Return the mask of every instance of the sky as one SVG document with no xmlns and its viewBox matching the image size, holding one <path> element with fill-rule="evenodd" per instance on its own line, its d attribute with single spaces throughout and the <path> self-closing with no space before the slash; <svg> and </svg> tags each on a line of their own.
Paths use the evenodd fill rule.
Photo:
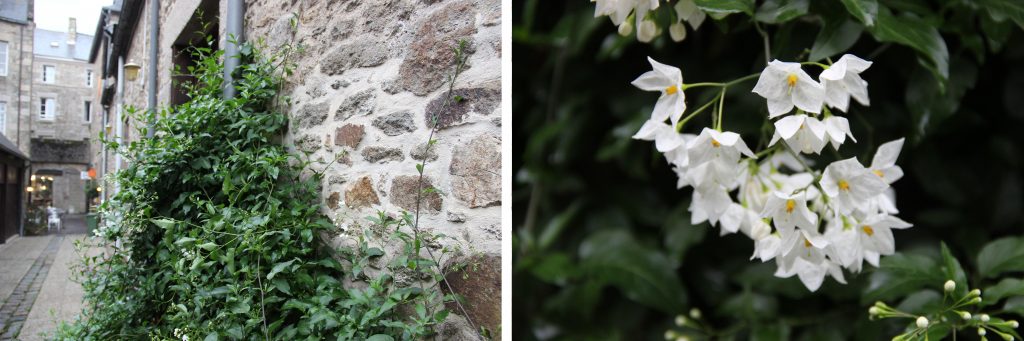
<svg viewBox="0 0 1024 341">
<path fill-rule="evenodd" d="M 35 22 L 38 28 L 56 31 L 67 31 L 68 27 L 68 17 L 75 17 L 77 32 L 90 35 L 94 34 L 99 17 L 101 8 L 112 4 L 114 0 L 35 0 Z"/>
</svg>

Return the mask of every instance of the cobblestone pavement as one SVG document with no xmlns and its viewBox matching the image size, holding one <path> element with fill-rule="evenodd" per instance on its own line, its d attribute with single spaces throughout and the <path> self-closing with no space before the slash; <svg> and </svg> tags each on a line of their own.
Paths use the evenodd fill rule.
<svg viewBox="0 0 1024 341">
<path fill-rule="evenodd" d="M 44 236 L 17 237 L 7 243 L 0 246 L 0 297 L 3 303 L 0 307 L 0 340 L 23 340 L 42 339 L 42 333 L 52 333 L 59 320 L 70 320 L 81 308 L 81 288 L 70 280 L 70 266 L 76 262 L 78 257 L 74 249 L 74 241 L 83 238 L 86 229 L 83 216 L 79 215 L 64 217 L 65 230 Z"/>
</svg>

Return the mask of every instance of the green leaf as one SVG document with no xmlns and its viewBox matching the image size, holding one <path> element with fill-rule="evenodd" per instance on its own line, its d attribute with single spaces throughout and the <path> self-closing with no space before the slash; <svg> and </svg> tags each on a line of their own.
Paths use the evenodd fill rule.
<svg viewBox="0 0 1024 341">
<path fill-rule="evenodd" d="M 958 298 L 963 297 L 968 293 L 968 284 L 966 275 L 958 260 L 954 257 L 945 242 L 941 242 L 941 252 L 943 260 L 942 270 L 947 280 L 952 280 L 956 283 L 956 287 L 954 291 L 954 297 Z"/>
<path fill-rule="evenodd" d="M 944 275 L 932 258 L 925 256 L 910 254 L 896 253 L 896 254 L 882 258 L 880 262 L 880 267 L 870 276 L 868 284 L 860 302 L 865 303 L 896 298 L 927 287 L 939 287 L 945 282 Z"/>
<path fill-rule="evenodd" d="M 685 259 L 686 251 L 691 247 L 701 242 L 705 238 L 708 228 L 704 225 L 694 225 L 690 224 L 690 215 L 688 211 L 688 205 L 679 205 L 674 211 L 667 216 L 662 226 L 664 226 L 664 245 L 669 255 L 674 262 L 682 263 Z"/>
<path fill-rule="evenodd" d="M 943 296 L 934 290 L 926 289 L 927 290 L 922 290 L 909 295 L 895 307 L 896 309 L 913 314 L 921 315 L 938 310 L 941 306 Z"/>
<path fill-rule="evenodd" d="M 286 262 L 282 262 L 275 264 L 272 268 L 272 270 L 268 273 L 267 278 L 268 279 L 272 280 L 276 274 L 277 274 L 281 272 L 286 268 L 292 265 L 292 263 L 296 260 L 294 259 Z"/>
<path fill-rule="evenodd" d="M 996 304 L 1004 298 L 1015 296 L 1017 297 L 1024 296 L 1024 280 L 1015 278 L 1005 278 L 995 285 L 987 288 L 983 291 L 981 306 L 987 306 Z"/>
<path fill-rule="evenodd" d="M 395 341 L 393 340 L 395 339 L 390 336 L 383 334 L 376 334 L 366 339 L 366 341 Z"/>
<path fill-rule="evenodd" d="M 745 13 L 749 15 L 753 15 L 755 5 L 753 0 L 694 0 L 697 7 L 706 12 L 715 19 L 720 19 L 732 13 Z"/>
<path fill-rule="evenodd" d="M 879 42 L 891 42 L 910 47 L 917 51 L 923 63 L 940 81 L 945 82 L 949 77 L 949 55 L 946 44 L 935 26 L 915 16 L 909 14 L 896 17 L 886 10 L 879 12 L 875 26 L 868 29 Z"/>
<path fill-rule="evenodd" d="M 217 332 L 213 331 L 215 332 L 210 332 L 204 339 L 204 341 L 217 341 L 219 338 Z"/>
<path fill-rule="evenodd" d="M 875 23 L 875 19 L 879 12 L 877 0 L 842 0 L 843 5 L 845 6 L 848 12 L 866 26 L 871 28 Z"/>
<path fill-rule="evenodd" d="M 416 168 L 419 174 L 422 174 L 423 172 L 423 165 L 422 163 L 418 163 L 417 165 L 416 163 Z"/>
<path fill-rule="evenodd" d="M 852 20 L 844 18 L 837 21 L 826 19 L 823 27 L 817 36 L 812 46 L 809 61 L 818 61 L 828 57 L 836 55 L 849 49 L 859 38 L 863 31 L 863 26 Z"/>
<path fill-rule="evenodd" d="M 1022 29 L 1024 29 L 1024 3 L 1019 0 L 978 0 L 977 3 L 987 9 L 993 20 L 1000 21 L 1008 17 Z"/>
<path fill-rule="evenodd" d="M 1019 297 L 1014 297 L 1007 300 L 1003 307 L 1004 311 L 1013 313 L 1019 316 L 1024 317 L 1024 297 L 1018 296 Z"/>
<path fill-rule="evenodd" d="M 616 287 L 629 299 L 669 314 L 676 314 L 682 312 L 687 303 L 687 297 L 683 285 L 675 273 L 672 261 L 657 249 L 639 245 L 627 231 L 619 229 L 601 231 L 590 235 L 579 247 L 582 270 L 594 278 Z"/>
<path fill-rule="evenodd" d="M 986 244 L 979 253 L 977 259 L 979 273 L 986 278 L 994 277 L 1003 272 L 1010 271 L 1019 271 L 1024 270 L 1024 243 L 1021 238 L 1013 237 L 1005 237 Z"/>
<path fill-rule="evenodd" d="M 176 223 L 175 221 L 168 219 L 152 219 L 151 222 L 163 229 L 169 229 L 175 225 Z"/>
<path fill-rule="evenodd" d="M 805 14 L 808 12 L 809 0 L 768 0 L 758 8 L 754 18 L 759 21 L 771 24 L 776 24 L 789 21 Z"/>
<path fill-rule="evenodd" d="M 208 243 L 201 244 L 197 246 L 208 251 L 213 249 L 217 247 L 218 246 L 216 243 L 210 242 L 206 242 Z"/>
<path fill-rule="evenodd" d="M 282 292 L 286 294 L 291 295 L 290 287 L 289 283 L 285 280 L 281 278 L 277 278 L 272 280 L 272 284 L 276 287 L 275 288 Z"/>
<path fill-rule="evenodd" d="M 194 242 L 196 240 L 195 238 L 187 237 L 181 237 L 173 243 L 180 246 Z"/>
</svg>

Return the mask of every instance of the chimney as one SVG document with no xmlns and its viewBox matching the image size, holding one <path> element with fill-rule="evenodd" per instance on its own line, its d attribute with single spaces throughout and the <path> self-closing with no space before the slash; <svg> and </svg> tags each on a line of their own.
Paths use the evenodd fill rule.
<svg viewBox="0 0 1024 341">
<path fill-rule="evenodd" d="M 76 24 L 76 18 L 72 17 L 69 17 L 68 37 L 67 43 L 68 45 L 72 45 L 76 44 L 77 33 Z"/>
</svg>

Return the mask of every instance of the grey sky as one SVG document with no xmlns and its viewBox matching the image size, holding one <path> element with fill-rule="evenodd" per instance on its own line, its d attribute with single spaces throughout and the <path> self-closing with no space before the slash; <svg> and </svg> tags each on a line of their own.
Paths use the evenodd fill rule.
<svg viewBox="0 0 1024 341">
<path fill-rule="evenodd" d="M 92 35 L 95 31 L 100 12 L 102 7 L 112 4 L 114 0 L 35 0 L 35 22 L 38 28 L 57 31 L 66 31 L 68 28 L 68 17 L 76 17 L 76 28 L 79 33 Z"/>
</svg>

